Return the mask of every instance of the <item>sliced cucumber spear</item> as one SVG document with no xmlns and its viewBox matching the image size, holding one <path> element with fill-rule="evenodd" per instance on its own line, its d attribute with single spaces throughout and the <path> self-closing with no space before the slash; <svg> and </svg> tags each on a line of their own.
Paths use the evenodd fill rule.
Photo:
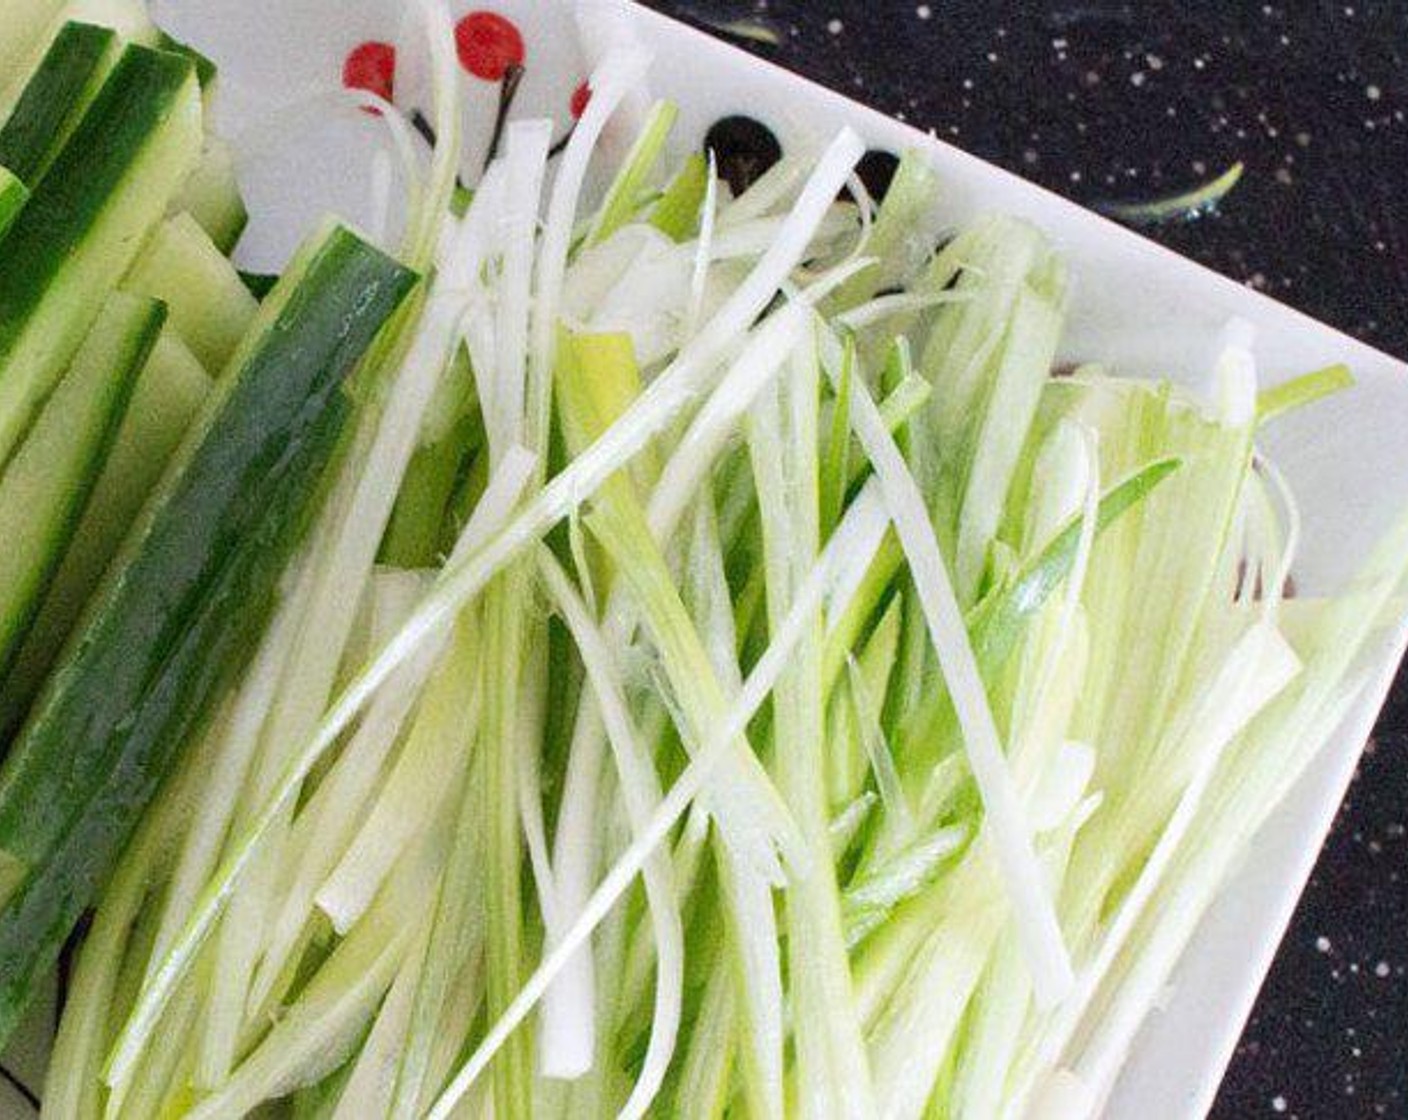
<svg viewBox="0 0 1408 1120">
<path fill-rule="evenodd" d="M 189 58 L 195 67 L 198 79 L 203 89 L 211 86 L 218 75 L 218 68 L 214 61 L 206 55 L 188 44 L 172 36 L 164 31 L 158 30 L 155 45 L 160 49 Z"/>
<path fill-rule="evenodd" d="M 7 676 L 0 685 L 0 742 L 6 742 L 19 727 L 57 654 L 180 442 L 212 389 L 211 378 L 167 325 L 161 333 L 137 381 L 119 429 L 59 567 L 48 584 L 43 601 Z"/>
<path fill-rule="evenodd" d="M 201 128 L 199 92 L 192 64 L 179 56 L 130 45 L 71 137 L 0 244 L 0 464 L 8 462 L 41 404 L 71 361 L 110 292 L 130 266 L 148 231 L 154 226 L 199 155 Z"/>
<path fill-rule="evenodd" d="M 162 33 L 152 20 L 145 0 L 66 0 L 60 7 L 60 12 L 49 32 L 50 39 L 57 33 L 58 27 L 64 20 L 74 20 L 111 28 L 116 31 L 123 41 L 153 48 L 162 47 Z"/>
<path fill-rule="evenodd" d="M 157 227 L 123 282 L 122 289 L 162 300 L 170 310 L 170 325 L 207 371 L 218 377 L 252 321 L 259 304 L 241 281 L 238 272 L 191 215 L 182 213 L 167 219 Z"/>
<path fill-rule="evenodd" d="M 138 370 L 142 369 L 166 314 L 159 302 L 115 293 L 109 300 L 69 370 L 42 409 L 30 433 L 0 477 L 0 539 L 7 543 L 0 551 L 0 669 L 7 669 L 37 608 L 48 579 L 59 562 L 123 414 Z"/>
<path fill-rule="evenodd" d="M 119 38 L 112 29 L 84 23 L 67 22 L 24 87 L 16 106 L 0 130 L 0 162 L 31 187 L 39 182 L 105 81 L 120 52 Z"/>
<path fill-rule="evenodd" d="M 300 255 L 265 304 L 205 415 L 188 437 L 159 494 L 144 513 L 45 687 L 0 777 L 0 1046 L 81 913 L 93 902 L 147 806 L 221 687 L 237 672 L 273 606 L 280 574 L 312 510 L 324 470 L 353 406 L 341 387 L 377 333 L 412 289 L 417 276 L 344 228 L 334 227 Z"/>
<path fill-rule="evenodd" d="M 227 255 L 233 251 L 248 222 L 248 213 L 239 190 L 233 153 L 223 141 L 212 135 L 207 136 L 199 163 L 183 185 L 172 205 L 174 211 L 187 211 L 202 226 L 220 252 Z"/>
</svg>

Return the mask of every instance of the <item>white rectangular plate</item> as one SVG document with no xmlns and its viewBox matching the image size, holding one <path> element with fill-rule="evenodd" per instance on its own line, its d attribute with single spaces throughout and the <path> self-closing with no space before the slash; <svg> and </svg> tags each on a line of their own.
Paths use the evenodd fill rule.
<svg viewBox="0 0 1408 1120">
<path fill-rule="evenodd" d="M 696 147 L 711 122 L 740 111 L 767 123 L 786 148 L 816 149 L 844 123 L 853 126 L 874 148 L 922 150 L 942 175 L 948 212 L 955 226 L 983 210 L 1023 215 L 1047 231 L 1068 258 L 1075 284 L 1063 356 L 1072 361 L 1099 360 L 1118 373 L 1198 382 L 1206 373 L 1222 324 L 1236 316 L 1255 326 L 1261 370 L 1269 383 L 1339 360 L 1353 368 L 1357 388 L 1275 425 L 1264 441 L 1301 498 L 1306 538 L 1296 580 L 1304 590 L 1333 590 L 1352 571 L 1393 516 L 1408 506 L 1408 367 L 1397 361 L 992 165 L 658 14 L 623 3 L 594 5 L 590 22 L 627 20 L 655 55 L 651 91 L 680 105 L 677 143 Z M 246 264 L 268 267 L 287 252 L 319 210 L 331 207 L 367 218 L 369 152 L 381 142 L 380 125 L 363 114 L 276 113 L 277 108 L 337 86 L 347 54 L 366 40 L 398 41 L 407 5 L 391 0 L 159 0 L 153 6 L 162 25 L 211 55 L 223 67 L 219 121 L 242 155 L 242 175 L 256 220 L 239 253 Z M 1147 1022 L 1107 1111 L 1107 1120 L 1177 1120 L 1205 1115 L 1408 641 L 1407 620 L 1383 641 L 1379 678 L 1286 803 L 1257 838 L 1254 855 L 1203 923 L 1176 975 L 1167 1005 Z M 551 0 L 450 0 L 455 15 L 485 7 L 512 17 L 526 44 L 528 74 L 518 108 L 522 114 L 553 114 L 565 131 L 571 96 L 593 52 L 593 33 L 579 44 L 568 8 Z M 473 164 L 486 143 L 497 87 L 469 78 L 467 122 Z M 396 99 L 404 108 L 418 96 L 412 51 L 401 50 Z M 37 1051 L 23 1064 L 36 1082 L 42 1059 Z"/>
</svg>

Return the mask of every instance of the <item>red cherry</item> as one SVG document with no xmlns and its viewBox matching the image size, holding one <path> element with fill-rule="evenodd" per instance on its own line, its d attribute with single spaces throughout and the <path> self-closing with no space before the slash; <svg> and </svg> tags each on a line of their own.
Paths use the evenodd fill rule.
<svg viewBox="0 0 1408 1120">
<path fill-rule="evenodd" d="M 579 119 L 585 111 L 591 99 L 592 92 L 588 80 L 584 80 L 575 88 L 570 101 L 570 111 L 572 116 Z"/>
<path fill-rule="evenodd" d="M 462 18 L 456 26 L 456 42 L 459 59 L 464 68 L 475 76 L 487 81 L 499 82 L 511 66 L 522 66 L 525 58 L 525 47 L 523 37 L 514 23 L 502 15 L 487 11 L 474 11 Z"/>
<path fill-rule="evenodd" d="M 343 85 L 350 89 L 366 90 L 391 102 L 393 95 L 396 60 L 395 46 L 386 42 L 370 41 L 359 45 L 348 54 L 343 66 L 342 77 Z"/>
</svg>

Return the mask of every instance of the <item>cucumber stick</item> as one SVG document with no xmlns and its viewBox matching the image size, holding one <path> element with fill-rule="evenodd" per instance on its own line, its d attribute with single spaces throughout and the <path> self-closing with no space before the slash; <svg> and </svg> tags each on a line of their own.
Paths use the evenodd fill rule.
<svg viewBox="0 0 1408 1120">
<path fill-rule="evenodd" d="M 7 542 L 0 554 L 0 668 L 7 668 L 37 607 L 47 581 L 59 561 L 122 416 L 137 372 L 144 365 L 164 318 L 164 308 L 155 301 L 115 293 L 108 301 L 71 367 L 43 407 L 27 438 L 0 476 L 0 540 Z"/>
<path fill-rule="evenodd" d="M 127 271 L 148 232 L 154 227 L 199 155 L 201 128 L 199 92 L 191 62 L 174 55 L 130 45 L 71 137 L 0 244 L 0 465 L 9 460 L 39 406 L 68 366 L 110 292 Z"/>
<path fill-rule="evenodd" d="M 48 587 L 37 615 L 0 689 L 0 743 L 8 739 L 21 723 L 61 647 L 172 456 L 212 389 L 211 378 L 168 325 L 162 332 L 133 389 L 130 403 L 64 556 Z"/>
<path fill-rule="evenodd" d="M 298 257 L 269 298 L 203 416 L 188 436 L 159 493 L 141 516 L 41 694 L 0 775 L 0 1046 L 80 915 L 100 890 L 146 807 L 223 684 L 238 670 L 271 610 L 280 573 L 311 512 L 325 467 L 353 409 L 342 385 L 379 330 L 415 285 L 416 276 L 342 227 L 333 227 Z"/>
<path fill-rule="evenodd" d="M 233 153 L 223 141 L 212 135 L 207 135 L 199 163 L 183 185 L 172 205 L 174 211 L 185 211 L 191 214 L 206 232 L 220 252 L 227 255 L 232 252 L 248 222 L 248 213 L 239 190 Z"/>
<path fill-rule="evenodd" d="M 193 47 L 157 28 L 155 45 L 160 49 L 188 57 L 196 68 L 197 76 L 203 90 L 210 90 L 218 74 L 218 68 L 212 59 Z"/>
<path fill-rule="evenodd" d="M 109 28 L 68 21 L 49 48 L 36 71 L 28 81 L 13 111 L 0 129 L 0 163 L 31 187 L 38 183 L 106 79 L 121 50 L 116 33 Z"/>
<path fill-rule="evenodd" d="M 162 300 L 169 308 L 171 326 L 205 369 L 218 376 L 254 318 L 258 303 L 241 281 L 238 272 L 192 215 L 181 213 L 164 221 L 154 232 L 121 285 L 123 289 Z"/>
<path fill-rule="evenodd" d="M 2 166 L 0 166 L 0 240 L 21 211 L 28 197 L 29 192 L 21 180 Z"/>
</svg>

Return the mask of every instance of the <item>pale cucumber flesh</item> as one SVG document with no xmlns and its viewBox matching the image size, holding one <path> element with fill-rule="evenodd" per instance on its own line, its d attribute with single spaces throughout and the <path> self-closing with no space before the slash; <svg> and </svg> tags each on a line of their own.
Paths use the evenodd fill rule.
<svg viewBox="0 0 1408 1120">
<path fill-rule="evenodd" d="M 259 306 L 231 264 L 192 215 L 183 212 L 165 220 L 155 231 L 123 282 L 123 289 L 161 300 L 169 306 L 171 327 L 205 369 L 218 376 L 248 329 Z"/>
</svg>

